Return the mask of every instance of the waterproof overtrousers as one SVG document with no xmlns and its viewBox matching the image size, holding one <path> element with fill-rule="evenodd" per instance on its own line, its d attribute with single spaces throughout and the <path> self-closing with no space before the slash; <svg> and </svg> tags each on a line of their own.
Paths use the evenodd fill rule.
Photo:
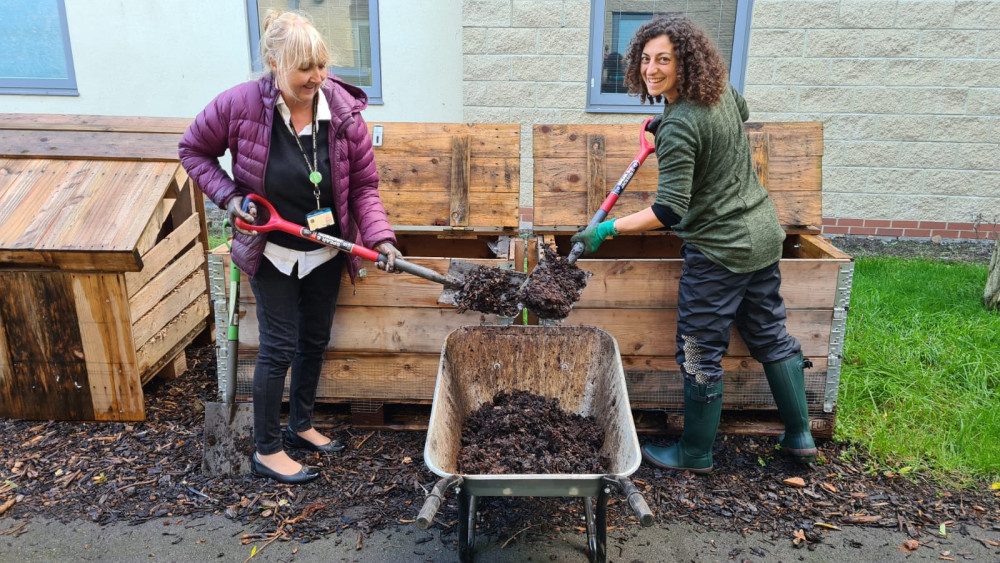
<svg viewBox="0 0 1000 563">
<path fill-rule="evenodd" d="M 696 473 L 710 473 L 713 467 L 712 450 L 721 417 L 723 385 L 721 382 L 715 386 L 692 384 L 685 377 L 684 388 L 684 427 L 680 440 L 674 446 L 664 447 L 647 445 L 642 448 L 643 456 L 655 466 L 667 469 L 686 470 Z"/>
<path fill-rule="evenodd" d="M 778 440 L 780 451 L 791 456 L 800 463 L 807 464 L 815 462 L 817 451 L 810 430 L 804 376 L 804 369 L 808 362 L 801 353 L 780 362 L 764 364 L 764 370 L 776 405 L 785 427 L 785 433 L 780 436 Z"/>
</svg>

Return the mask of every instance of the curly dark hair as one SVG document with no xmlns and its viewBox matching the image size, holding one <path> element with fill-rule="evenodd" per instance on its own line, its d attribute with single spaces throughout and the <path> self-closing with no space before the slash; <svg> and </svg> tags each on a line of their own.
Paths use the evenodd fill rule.
<svg viewBox="0 0 1000 563">
<path fill-rule="evenodd" d="M 665 34 L 673 44 L 678 65 L 678 90 L 681 97 L 706 106 L 715 105 L 722 98 L 727 82 L 726 65 L 713 41 L 693 22 L 685 16 L 677 14 L 665 14 L 657 16 L 651 21 L 639 27 L 630 41 L 625 56 L 626 62 L 625 83 L 630 95 L 640 95 L 641 103 L 662 101 L 663 95 L 650 96 L 640 70 L 643 49 L 647 42 Z"/>
</svg>

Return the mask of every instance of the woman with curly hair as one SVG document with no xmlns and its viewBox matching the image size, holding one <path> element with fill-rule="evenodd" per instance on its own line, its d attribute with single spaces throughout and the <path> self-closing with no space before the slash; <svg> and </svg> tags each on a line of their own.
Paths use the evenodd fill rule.
<svg viewBox="0 0 1000 563">
<path fill-rule="evenodd" d="M 818 453 L 810 432 L 803 369 L 812 365 L 803 356 L 799 342 L 785 330 L 786 312 L 780 292 L 779 262 L 785 236 L 773 205 L 754 172 L 750 148 L 743 124 L 750 116 L 744 98 L 729 85 L 725 65 L 712 41 L 690 20 L 677 14 L 657 17 L 637 30 L 626 52 L 626 86 L 645 103 L 666 100 L 662 119 L 655 133 L 659 171 L 656 200 L 652 206 L 625 217 L 605 221 L 574 236 L 573 242 L 584 242 L 587 254 L 595 251 L 609 235 L 668 228 L 684 241 L 681 250 L 683 265 L 679 284 L 676 358 L 684 377 L 684 430 L 678 443 L 669 447 L 644 445 L 643 457 L 657 467 L 707 473 L 713 469 L 712 449 L 722 411 L 723 375 L 721 361 L 729 345 L 731 327 L 735 325 L 754 358 L 762 364 L 786 431 L 778 440 L 781 450 L 802 463 L 812 463 Z"/>
</svg>

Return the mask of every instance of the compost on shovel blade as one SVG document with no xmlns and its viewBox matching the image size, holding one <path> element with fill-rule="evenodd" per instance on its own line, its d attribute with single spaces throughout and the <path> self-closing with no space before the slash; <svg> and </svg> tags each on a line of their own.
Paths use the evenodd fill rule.
<svg viewBox="0 0 1000 563">
<path fill-rule="evenodd" d="M 528 277 L 527 281 L 521 289 L 521 303 L 541 319 L 561 320 L 567 317 L 574 304 L 579 300 L 591 274 L 570 263 L 567 258 L 557 254 L 550 244 L 544 244 L 542 259 Z"/>
</svg>

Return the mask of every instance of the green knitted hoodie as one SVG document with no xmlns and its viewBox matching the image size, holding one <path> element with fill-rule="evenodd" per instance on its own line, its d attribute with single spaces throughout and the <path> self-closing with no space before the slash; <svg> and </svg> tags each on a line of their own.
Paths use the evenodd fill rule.
<svg viewBox="0 0 1000 563">
<path fill-rule="evenodd" d="M 730 86 L 716 105 L 709 107 L 683 100 L 665 106 L 661 124 L 656 134 L 656 148 L 659 170 L 656 202 L 670 207 L 682 220 L 672 228 L 680 238 L 696 247 L 711 260 L 736 273 L 756 271 L 779 260 L 785 235 L 767 191 L 761 185 L 753 169 L 751 154 L 743 123 L 750 116 L 744 98 Z"/>
</svg>

